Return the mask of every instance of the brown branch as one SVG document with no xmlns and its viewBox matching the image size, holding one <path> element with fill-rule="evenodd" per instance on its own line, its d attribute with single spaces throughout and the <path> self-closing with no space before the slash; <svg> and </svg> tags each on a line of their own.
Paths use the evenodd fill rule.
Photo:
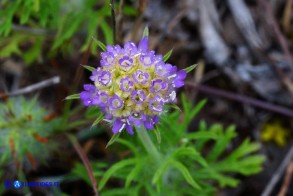
<svg viewBox="0 0 293 196">
<path fill-rule="evenodd" d="M 75 150 L 78 154 L 84 165 L 85 166 L 93 186 L 94 194 L 96 196 L 98 196 L 97 183 L 93 173 L 93 171 L 88 159 L 84 151 L 80 145 L 74 135 L 67 134 L 68 139 L 69 139 L 73 146 Z"/>
<path fill-rule="evenodd" d="M 111 18 L 112 22 L 113 36 L 113 42 L 116 43 L 116 22 L 115 9 L 114 0 L 111 0 L 110 6 L 111 8 Z"/>
<path fill-rule="evenodd" d="M 288 109 L 277 105 L 272 104 L 256 99 L 242 95 L 229 92 L 218 89 L 204 85 L 198 85 L 191 82 L 186 82 L 186 85 L 189 86 L 193 87 L 202 92 L 205 93 L 228 99 L 235 101 L 237 101 L 245 104 L 249 104 L 256 107 L 264 109 L 270 111 L 278 113 L 286 116 L 293 117 L 293 110 Z"/>
<path fill-rule="evenodd" d="M 0 94 L 0 99 L 5 98 L 5 97 L 16 96 L 33 92 L 34 91 L 47 87 L 52 85 L 60 83 L 60 77 L 58 76 L 56 76 L 51 78 L 26 87 L 10 93 L 4 94 Z"/>
<path fill-rule="evenodd" d="M 122 39 L 123 25 L 123 9 L 125 2 L 125 0 L 120 0 L 119 8 L 118 11 L 116 21 L 117 21 L 116 30 L 116 42 L 118 43 L 122 43 Z"/>
<path fill-rule="evenodd" d="M 284 180 L 284 182 L 278 195 L 279 196 L 285 196 L 287 193 L 290 183 L 291 179 L 292 179 L 293 169 L 293 159 L 290 164 L 289 164 L 287 168 L 286 173 Z"/>
<path fill-rule="evenodd" d="M 273 190 L 275 186 L 279 180 L 281 176 L 284 171 L 286 166 L 289 164 L 290 160 L 292 160 L 293 156 L 293 145 L 292 145 L 289 150 L 282 162 L 276 171 L 271 178 L 269 182 L 264 190 L 261 195 L 262 196 L 269 196 Z"/>
</svg>

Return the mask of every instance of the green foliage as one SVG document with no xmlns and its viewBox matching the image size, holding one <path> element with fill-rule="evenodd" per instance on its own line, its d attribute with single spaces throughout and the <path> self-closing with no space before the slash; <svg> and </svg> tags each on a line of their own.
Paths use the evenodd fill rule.
<svg viewBox="0 0 293 196">
<path fill-rule="evenodd" d="M 33 167 L 35 161 L 44 161 L 48 154 L 51 148 L 55 146 L 55 143 L 49 138 L 58 125 L 59 123 L 59 119 L 49 119 L 48 116 L 50 113 L 39 105 L 36 97 L 29 101 L 21 97 L 17 98 L 11 98 L 7 101 L 3 103 L 0 102 L 0 126 L 1 136 L 0 147 L 1 151 L 0 162 L 1 167 L 11 161 L 18 163 L 24 164 L 25 161 L 30 161 Z"/>
<path fill-rule="evenodd" d="M 165 62 L 171 57 L 173 50 L 174 49 L 171 50 L 167 53 L 164 55 L 163 60 Z"/>
<path fill-rule="evenodd" d="M 61 51 L 66 54 L 70 54 L 74 44 L 78 44 L 73 48 L 81 48 L 81 51 L 85 51 L 89 47 L 93 37 L 97 37 L 108 44 L 113 44 L 113 39 L 110 18 L 111 11 L 110 8 L 110 0 L 99 1 L 93 0 L 73 0 L 69 1 L 65 0 L 16 0 L 12 1 L 8 0 L 2 0 L 0 4 L 0 58 L 4 58 L 13 55 L 17 55 L 23 57 L 24 62 L 28 64 L 32 63 L 37 60 L 41 60 L 44 53 L 43 51 L 51 51 L 45 54 L 53 55 L 57 54 Z M 135 9 L 132 6 L 126 5 L 123 10 L 125 15 L 133 16 L 137 14 Z M 95 55 L 98 46 L 103 47 L 101 44 L 91 44 L 90 51 Z M 98 36 L 98 28 L 103 33 Z"/>
<path fill-rule="evenodd" d="M 153 140 L 157 137 L 160 153 L 160 164 L 154 164 L 151 156 L 145 151 L 137 137 L 121 134 L 119 138 L 114 137 L 115 142 L 111 147 L 112 151 L 116 147 L 122 151 L 128 150 L 132 154 L 113 164 L 103 174 L 104 168 L 98 171 L 98 175 L 94 176 L 99 179 L 98 187 L 101 191 L 101 195 L 126 195 L 124 194 L 139 195 L 145 194 L 152 195 L 214 195 L 216 191 L 215 184 L 221 187 L 236 187 L 239 181 L 234 174 L 240 174 L 245 176 L 255 174 L 261 171 L 264 158 L 262 155 L 255 154 L 259 148 L 259 144 L 251 142 L 247 139 L 237 146 L 232 145 L 232 140 L 236 137 L 235 126 L 230 126 L 225 129 L 220 124 L 215 124 L 209 127 L 202 120 L 197 131 L 187 131 L 191 122 L 207 101 L 200 101 L 194 108 L 182 95 L 183 114 L 178 109 L 162 117 L 161 122 L 154 131 L 149 132 Z M 114 178 L 124 181 L 124 187 L 112 188 L 107 189 L 107 182 Z M 226 149 L 233 146 L 233 151 Z"/>
</svg>

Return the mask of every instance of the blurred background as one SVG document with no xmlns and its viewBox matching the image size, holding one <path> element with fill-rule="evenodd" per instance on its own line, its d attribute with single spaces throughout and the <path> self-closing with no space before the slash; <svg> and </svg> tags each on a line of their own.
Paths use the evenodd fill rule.
<svg viewBox="0 0 293 196">
<path fill-rule="evenodd" d="M 292 145 L 293 115 L 293 60 L 292 56 L 293 26 L 293 0 L 179 0 L 122 0 L 114 2 L 115 22 L 115 32 L 110 0 L 0 0 L 0 93 L 1 103 L 20 94 L 30 99 L 37 94 L 39 102 L 49 112 L 43 116 L 49 121 L 61 119 L 57 126 L 63 123 L 62 119 L 67 118 L 73 123 L 80 118 L 82 109 L 72 110 L 82 106 L 78 101 L 69 104 L 63 99 L 70 94 L 80 92 L 83 84 L 89 82 L 89 74 L 80 64 L 99 66 L 100 50 L 93 38 L 107 44 L 122 44 L 130 40 L 137 43 L 140 39 L 144 28 L 148 25 L 150 47 L 163 55 L 173 48 L 173 53 L 168 62 L 182 69 L 194 64 L 198 64 L 197 68 L 189 74 L 184 87 L 179 93 L 185 93 L 193 104 L 206 97 L 208 102 L 197 118 L 191 123 L 191 128 L 198 126 L 199 119 L 205 119 L 208 124 L 220 123 L 226 126 L 233 124 L 237 126 L 238 136 L 235 142 L 238 143 L 247 137 L 261 143 L 261 153 L 266 156 L 263 173 L 243 179 L 242 183 L 234 189 L 222 189 L 218 195 L 259 195 L 266 190 L 272 195 L 276 195 L 284 187 L 288 195 L 293 195 L 293 183 L 291 182 L 293 149 Z M 39 163 L 34 167 L 27 165 L 24 169 L 27 176 L 32 179 L 50 176 L 60 176 L 68 173 L 79 158 L 64 135 L 60 134 L 52 138 L 59 144 L 58 152 L 48 157 L 45 164 Z M 65 129 L 77 134 L 88 157 L 98 159 L 112 158 L 111 151 L 103 149 L 109 138 L 109 132 L 105 133 L 100 128 L 92 132 L 84 132 L 80 125 L 89 124 L 90 120 L 77 123 Z M 62 191 L 70 195 L 91 194 L 91 187 L 79 180 L 61 184 Z M 1 182 L 13 177 L 12 172 L 18 167 L 12 161 L 0 170 Z M 6 190 L 2 186 L 2 194 L 18 194 L 11 190 Z M 50 194 L 42 190 L 34 190 L 38 194 Z M 42 136 L 34 136 L 39 141 L 44 142 Z M 10 141 L 6 145 L 14 146 L 16 142 Z M 66 128 L 59 126 L 60 132 Z M 275 181 L 271 182 L 274 176 Z"/>
</svg>

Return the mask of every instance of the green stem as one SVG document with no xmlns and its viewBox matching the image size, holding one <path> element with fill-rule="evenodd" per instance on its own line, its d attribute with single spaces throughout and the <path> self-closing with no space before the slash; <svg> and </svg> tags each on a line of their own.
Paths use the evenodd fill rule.
<svg viewBox="0 0 293 196">
<path fill-rule="evenodd" d="M 136 127 L 136 131 L 138 135 L 139 139 L 140 139 L 145 149 L 149 154 L 151 156 L 152 156 L 156 163 L 159 163 L 160 161 L 160 154 L 157 149 L 156 147 L 149 136 L 145 127 L 143 126 L 139 126 L 141 127 Z"/>
</svg>

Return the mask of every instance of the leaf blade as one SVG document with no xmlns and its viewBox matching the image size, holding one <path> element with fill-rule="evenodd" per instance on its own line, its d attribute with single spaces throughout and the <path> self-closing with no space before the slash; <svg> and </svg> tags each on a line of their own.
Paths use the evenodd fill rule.
<svg viewBox="0 0 293 196">
<path fill-rule="evenodd" d="M 171 57 L 173 50 L 172 48 L 170 51 L 166 53 L 163 57 L 163 61 L 165 62 Z"/>
<path fill-rule="evenodd" d="M 100 41 L 93 37 L 92 38 L 100 48 L 101 49 L 104 51 L 106 51 L 106 46 Z"/>
<path fill-rule="evenodd" d="M 63 100 L 69 100 L 76 99 L 80 99 L 80 94 L 73 94 L 68 96 Z"/>
<path fill-rule="evenodd" d="M 196 68 L 198 64 L 194 64 L 184 69 L 182 70 L 184 70 L 188 73 L 195 69 Z"/>
</svg>

